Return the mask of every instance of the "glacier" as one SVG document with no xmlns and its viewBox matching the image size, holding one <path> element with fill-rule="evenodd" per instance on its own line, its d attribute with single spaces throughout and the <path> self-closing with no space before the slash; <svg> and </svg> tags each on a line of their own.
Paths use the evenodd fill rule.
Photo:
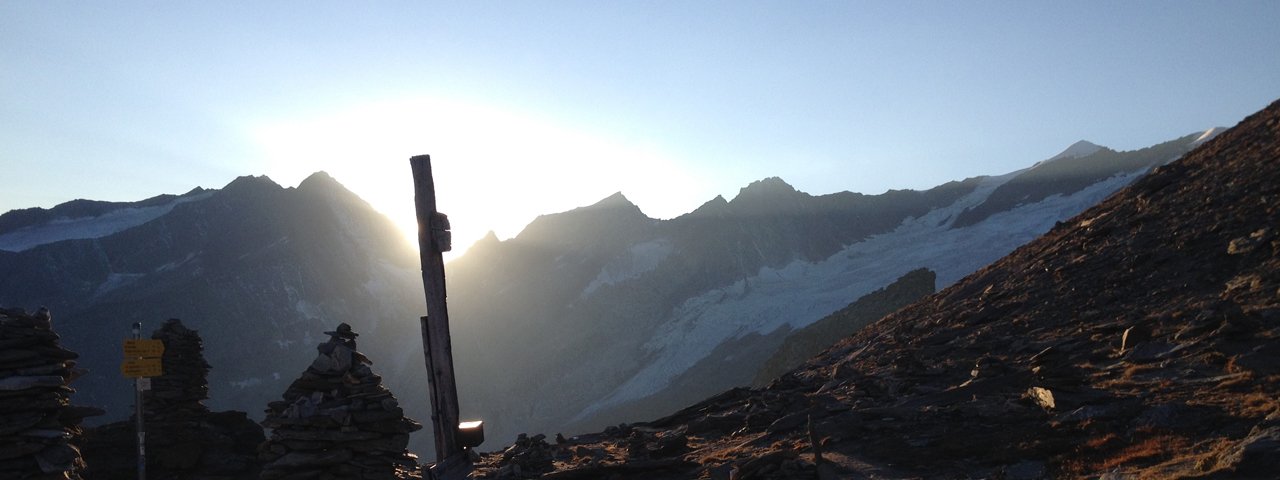
<svg viewBox="0 0 1280 480">
<path fill-rule="evenodd" d="M 180 197 L 166 204 L 146 207 L 125 207 L 92 217 L 69 218 L 63 217 L 41 224 L 26 227 L 0 235 L 0 250 L 21 252 L 38 246 L 65 240 L 101 238 L 147 223 L 168 213 L 179 204 L 206 199 L 215 193 L 210 191 L 199 194 Z"/>
<path fill-rule="evenodd" d="M 961 228 L 951 228 L 955 218 L 964 210 L 981 204 L 997 188 L 1027 169 L 984 179 L 976 189 L 952 204 L 916 218 L 905 219 L 896 229 L 852 244 L 820 262 L 794 261 L 780 268 L 763 268 L 755 275 L 684 301 L 642 346 L 650 361 L 607 396 L 575 415 L 574 421 L 582 420 L 599 411 L 644 398 L 667 387 L 671 380 L 709 356 L 717 346 L 753 333 L 764 335 L 784 327 L 800 329 L 846 306 L 851 301 L 888 284 L 912 270 L 923 267 L 937 272 L 938 289 L 944 288 L 1047 232 L 1055 223 L 1084 211 L 1147 172 L 1143 170 L 1114 176 L 1067 196 L 1058 194 L 993 215 L 979 223 Z"/>
</svg>

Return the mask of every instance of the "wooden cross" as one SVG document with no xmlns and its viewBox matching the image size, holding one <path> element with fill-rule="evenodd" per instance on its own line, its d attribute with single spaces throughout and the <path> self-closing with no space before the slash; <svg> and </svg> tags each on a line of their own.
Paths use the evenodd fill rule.
<svg viewBox="0 0 1280 480">
<path fill-rule="evenodd" d="M 432 408 L 432 419 L 437 462 L 431 469 L 432 478 L 444 479 L 463 478 L 471 471 L 471 461 L 465 449 L 478 445 L 483 438 L 482 423 L 468 422 L 466 435 L 460 436 L 459 423 L 459 406 L 453 363 L 446 297 L 444 266 L 441 253 L 451 249 L 451 237 L 447 216 L 436 211 L 436 199 L 429 155 L 418 155 L 410 159 L 415 187 L 415 204 L 419 230 L 418 235 L 423 278 L 428 315 L 420 318 L 423 336 L 424 352 L 429 379 Z"/>
</svg>

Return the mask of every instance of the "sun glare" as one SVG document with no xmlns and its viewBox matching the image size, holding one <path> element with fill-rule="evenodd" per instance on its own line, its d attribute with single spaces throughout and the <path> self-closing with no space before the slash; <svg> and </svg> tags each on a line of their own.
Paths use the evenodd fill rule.
<svg viewBox="0 0 1280 480">
<path fill-rule="evenodd" d="M 250 132 L 260 148 L 264 173 L 283 185 L 295 185 L 314 171 L 325 170 L 400 226 L 408 241 L 417 243 L 412 180 L 407 158 L 417 154 L 431 154 L 439 209 L 449 215 L 453 226 L 455 257 L 492 229 L 501 238 L 511 238 L 539 214 L 553 213 L 587 205 L 620 190 L 651 217 L 670 217 L 689 211 L 703 200 L 698 178 L 652 146 L 623 141 L 527 115 L 472 103 L 427 97 L 372 102 L 333 110 L 328 114 L 263 122 Z"/>
</svg>

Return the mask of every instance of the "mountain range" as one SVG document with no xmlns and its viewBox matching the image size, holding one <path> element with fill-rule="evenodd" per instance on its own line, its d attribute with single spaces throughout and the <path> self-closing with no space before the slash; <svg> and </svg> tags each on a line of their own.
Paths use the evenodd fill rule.
<svg viewBox="0 0 1280 480">
<path fill-rule="evenodd" d="M 673 410 L 729 388 L 750 384 L 789 337 L 912 271 L 927 267 L 943 289 L 1219 133 L 1215 128 L 1136 151 L 1118 152 L 1082 141 L 1028 168 L 1002 175 L 958 180 L 924 191 L 896 190 L 874 195 L 845 192 L 815 196 L 800 192 L 776 177 L 753 182 L 730 200 L 718 196 L 690 213 L 667 221 L 649 218 L 620 193 L 576 210 L 539 217 L 513 239 L 484 238 L 447 265 L 455 355 L 464 417 L 486 418 L 490 438 L 505 439 L 524 431 L 579 431 Z M 30 308 L 49 306 L 69 348 L 78 351 L 91 373 L 77 383 L 77 401 L 106 407 L 108 422 L 128 415 L 132 388 L 115 370 L 131 323 L 143 322 L 145 331 L 168 318 L 180 318 L 206 339 L 212 409 L 248 411 L 256 417 L 311 360 L 324 332 L 345 321 L 362 333 L 360 343 L 415 419 L 429 418 L 417 317 L 425 312 L 416 255 L 389 221 L 325 173 L 314 174 L 295 188 L 283 188 L 265 177 L 241 177 L 220 189 L 200 189 L 126 204 L 78 200 L 47 209 L 16 210 L 0 215 L 0 305 Z M 413 448 L 427 452 L 427 440 L 419 433 Z"/>
<path fill-rule="evenodd" d="M 135 203 L 69 202 L 48 210 L 18 210 L 0 218 L 0 304 L 28 307 L 48 305 L 68 344 L 81 355 L 81 364 L 91 371 L 76 383 L 80 402 L 107 407 L 106 421 L 121 419 L 131 413 L 132 385 L 119 373 L 123 339 L 129 337 L 131 324 L 140 321 L 146 334 L 170 318 L 179 318 L 206 337 L 205 355 L 212 367 L 210 406 L 216 410 L 240 410 L 258 416 L 314 358 L 314 349 L 340 321 L 359 325 L 368 350 L 379 352 L 378 362 L 393 388 L 426 400 L 425 387 L 413 381 L 423 357 L 417 334 L 417 318 L 424 309 L 416 255 L 391 222 L 324 173 L 316 173 L 294 188 L 283 188 L 264 177 L 241 177 L 219 190 L 197 189 L 180 196 L 163 196 Z M 426 419 L 429 409 L 422 405 L 413 415 Z"/>
<path fill-rule="evenodd" d="M 655 420 L 607 427 L 603 431 L 566 438 L 553 445 L 533 436 L 482 458 L 479 478 L 623 478 L 678 479 L 994 478 L 1009 479 L 1074 478 L 1275 478 L 1280 467 L 1280 200 L 1280 107 L 1280 100 L 1170 164 L 1161 166 L 1104 201 L 1052 226 L 1044 235 L 920 301 L 870 324 L 761 388 L 731 388 Z"/>
<path fill-rule="evenodd" d="M 491 235 L 449 265 L 451 315 L 464 320 L 454 330 L 455 352 L 476 351 L 482 355 L 458 355 L 458 370 L 483 381 L 460 378 L 462 403 L 477 409 L 502 433 L 514 435 L 507 424 L 534 431 L 582 431 L 667 412 L 730 388 L 749 384 L 787 337 L 918 268 L 933 270 L 940 289 L 1016 249 L 1154 168 L 1173 160 L 1221 131 L 1214 128 L 1137 151 L 1118 152 L 1082 141 L 1025 169 L 998 176 L 964 179 L 923 191 L 890 191 L 876 196 L 845 192 L 816 196 L 797 191 L 778 177 L 748 184 L 731 201 L 718 196 L 687 215 L 668 220 L 650 219 L 620 193 L 578 210 L 539 217 L 517 236 L 501 242 Z M 510 402 L 511 392 L 519 392 L 519 402 Z"/>
</svg>

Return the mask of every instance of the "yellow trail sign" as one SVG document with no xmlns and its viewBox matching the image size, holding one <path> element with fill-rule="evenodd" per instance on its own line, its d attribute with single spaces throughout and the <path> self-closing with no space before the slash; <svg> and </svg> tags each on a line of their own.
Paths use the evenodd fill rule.
<svg viewBox="0 0 1280 480">
<path fill-rule="evenodd" d="M 158 358 L 164 353 L 164 345 L 161 340 L 151 339 L 126 339 L 124 342 L 124 357 L 129 358 Z"/>
<path fill-rule="evenodd" d="M 121 365 L 121 370 L 124 376 L 128 378 L 153 377 L 162 375 L 161 359 L 157 358 L 140 358 L 136 359 L 126 359 Z"/>
</svg>

